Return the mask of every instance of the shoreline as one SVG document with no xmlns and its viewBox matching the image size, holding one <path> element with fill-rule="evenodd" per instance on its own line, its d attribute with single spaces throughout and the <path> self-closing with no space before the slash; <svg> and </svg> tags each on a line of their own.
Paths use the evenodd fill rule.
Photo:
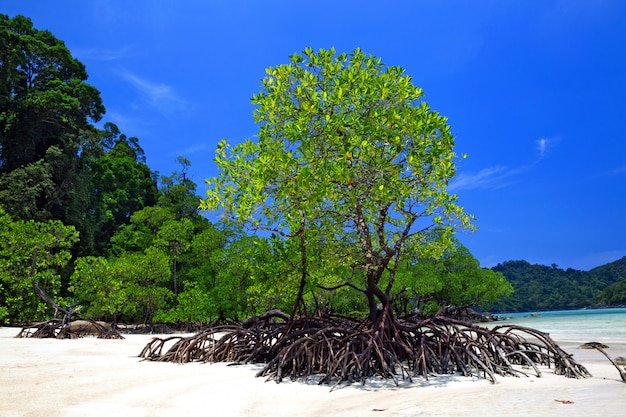
<svg viewBox="0 0 626 417">
<path fill-rule="evenodd" d="M 605 310 L 626 309 L 626 305 L 616 305 L 612 306 L 603 306 L 585 307 L 579 308 L 557 309 L 532 310 L 516 311 L 489 311 L 488 313 L 494 316 L 507 315 L 520 315 L 534 313 L 547 313 L 570 312 L 592 311 L 601 310 Z"/>
<path fill-rule="evenodd" d="M 615 367 L 598 351 L 578 348 L 579 343 L 569 341 L 558 344 L 590 371 L 593 377 L 584 379 L 572 379 L 552 374 L 551 370 L 542 368 L 543 377 L 499 377 L 496 384 L 475 377 L 441 376 L 399 381 L 399 388 L 389 381 L 372 378 L 364 385 L 341 386 L 330 392 L 330 386 L 303 381 L 283 381 L 280 385 L 254 376 L 260 365 L 241 365 L 188 363 L 183 365 L 142 361 L 137 356 L 141 350 L 155 335 L 125 335 L 125 340 L 106 340 L 89 337 L 78 339 L 14 339 L 20 328 L 0 327 L 0 416 L 156 416 L 295 416 L 459 416 L 480 417 L 505 415 L 553 416 L 560 413 L 575 417 L 586 417 L 590 415 L 621 416 L 626 408 L 626 384 L 622 382 Z M 615 341 L 607 351 L 613 357 L 626 355 L 626 343 Z"/>
</svg>

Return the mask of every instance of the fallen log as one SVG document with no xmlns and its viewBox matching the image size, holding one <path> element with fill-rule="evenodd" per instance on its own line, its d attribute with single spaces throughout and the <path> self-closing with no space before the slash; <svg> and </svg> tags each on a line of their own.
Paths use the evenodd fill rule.
<svg viewBox="0 0 626 417">
<path fill-rule="evenodd" d="M 124 338 L 114 327 L 107 323 L 102 321 L 88 320 L 75 320 L 68 323 L 60 319 L 52 319 L 47 321 L 24 326 L 16 337 L 29 338 L 56 338 L 60 339 L 67 338 L 77 338 L 89 335 L 104 339 L 122 339 Z"/>
<path fill-rule="evenodd" d="M 79 337 L 87 335 L 93 335 L 98 336 L 112 331 L 113 329 L 111 325 L 107 323 L 102 321 L 86 320 L 76 320 L 71 322 L 66 330 L 66 332 L 73 336 Z"/>
</svg>

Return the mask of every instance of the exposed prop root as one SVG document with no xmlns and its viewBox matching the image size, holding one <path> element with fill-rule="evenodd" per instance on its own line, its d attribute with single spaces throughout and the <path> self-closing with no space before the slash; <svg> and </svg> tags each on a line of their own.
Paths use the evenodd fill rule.
<svg viewBox="0 0 626 417">
<path fill-rule="evenodd" d="M 55 338 L 59 339 L 68 338 L 78 338 L 87 335 L 92 335 L 104 339 L 125 339 L 113 326 L 111 326 L 106 323 L 93 320 L 78 320 L 67 323 L 67 321 L 59 319 L 52 319 L 47 321 L 33 324 L 28 326 L 24 326 L 16 337 L 21 338 Z"/>
<path fill-rule="evenodd" d="M 590 345 L 595 349 L 602 353 L 611 363 L 618 371 L 622 380 L 622 382 L 626 383 L 626 368 L 625 366 L 622 370 L 619 366 L 618 363 L 605 352 L 604 348 L 608 348 L 608 346 L 593 342 L 591 342 L 587 345 Z"/>
<path fill-rule="evenodd" d="M 17 338 L 56 338 L 61 332 L 63 325 L 63 321 L 59 319 L 52 319 L 45 322 L 38 323 L 34 323 L 30 325 L 23 327 L 16 337 Z"/>
<path fill-rule="evenodd" d="M 297 379 L 318 378 L 319 384 L 364 383 L 373 375 L 397 382 L 397 378 L 426 377 L 444 374 L 458 374 L 483 378 L 495 382 L 497 376 L 542 376 L 539 367 L 553 368 L 556 374 L 577 378 L 590 377 L 589 372 L 564 351 L 545 333 L 532 329 L 513 325 L 499 326 L 492 330 L 443 316 L 437 316 L 424 320 L 400 320 L 384 312 L 374 324 L 358 323 L 324 317 L 308 317 L 277 323 L 268 318 L 247 321 L 247 326 L 229 326 L 215 327 L 190 337 L 155 338 L 145 346 L 139 356 L 148 360 L 183 363 L 194 361 L 248 363 L 265 363 L 257 375 L 280 383 L 284 378 Z"/>
</svg>

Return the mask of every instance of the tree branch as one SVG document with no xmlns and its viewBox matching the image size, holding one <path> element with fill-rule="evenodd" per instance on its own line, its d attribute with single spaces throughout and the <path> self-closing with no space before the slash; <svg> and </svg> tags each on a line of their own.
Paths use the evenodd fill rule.
<svg viewBox="0 0 626 417">
<path fill-rule="evenodd" d="M 348 282 L 344 282 L 346 283 L 341 284 L 331 287 L 326 287 L 321 285 L 317 285 L 317 288 L 328 291 L 331 291 L 336 290 L 343 287 L 349 287 L 357 291 L 364 293 L 366 293 L 366 291 Z"/>
</svg>

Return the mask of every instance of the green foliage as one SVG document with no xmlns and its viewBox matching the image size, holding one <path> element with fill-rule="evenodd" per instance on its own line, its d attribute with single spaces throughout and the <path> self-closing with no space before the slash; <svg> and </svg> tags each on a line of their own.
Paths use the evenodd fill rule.
<svg viewBox="0 0 626 417">
<path fill-rule="evenodd" d="M 258 314 L 265 311 L 252 310 L 247 291 L 251 284 L 253 275 L 258 267 L 255 256 L 259 239 L 252 236 L 245 236 L 241 234 L 234 234 L 221 252 L 216 253 L 218 271 L 212 290 L 211 295 L 216 302 L 214 313 L 218 320 L 229 319 L 243 319 L 252 314 Z"/>
<path fill-rule="evenodd" d="M 118 254 L 124 251 L 141 251 L 153 245 L 165 248 L 172 254 L 173 259 L 177 259 L 180 255 L 188 249 L 192 235 L 200 232 L 208 226 L 208 221 L 200 216 L 198 207 L 199 203 L 199 198 L 193 195 L 197 185 L 186 177 L 185 170 L 190 166 L 190 162 L 180 156 L 179 161 L 183 166 L 183 173 L 174 172 L 170 177 L 162 177 L 156 204 L 152 203 L 125 216 L 130 219 L 125 224 L 120 226 L 118 232 L 111 237 L 109 251 L 114 254 Z"/>
<path fill-rule="evenodd" d="M 62 41 L 58 40 L 50 32 L 34 29 L 31 20 L 20 15 L 12 19 L 6 15 L 0 14 L 0 109 L 0 139 L 2 144 L 0 155 L 2 169 L 8 171 L 41 159 L 50 146 L 61 144 L 66 133 L 77 135 L 81 129 L 88 127 L 88 120 L 98 121 L 104 112 L 99 92 L 93 87 L 86 83 L 87 75 L 84 65 L 72 57 Z"/>
<path fill-rule="evenodd" d="M 24 322 L 48 318 L 51 313 L 51 308 L 37 294 L 34 289 L 34 282 L 51 298 L 58 298 L 61 287 L 60 271 L 70 259 L 70 249 L 78 239 L 78 234 L 72 226 L 66 226 L 58 221 L 36 222 L 32 220 L 20 220 L 14 221 L 0 207 L 0 306 L 2 310 L 3 320 L 11 322 Z"/>
<path fill-rule="evenodd" d="M 167 310 L 160 310 L 155 313 L 154 317 L 154 321 L 164 323 L 207 323 L 214 322 L 217 317 L 215 316 L 216 308 L 216 300 L 210 296 L 210 293 L 198 287 L 198 284 L 194 282 L 187 282 L 185 291 L 178 294 L 177 300 L 178 302 L 176 306 Z"/>
<path fill-rule="evenodd" d="M 192 194 L 196 187 L 184 174 L 173 173 L 171 177 L 164 177 L 157 205 L 144 208 L 133 213 L 128 224 L 123 226 L 111 239 L 110 254 L 116 258 L 135 253 L 156 250 L 168 255 L 170 264 L 170 276 L 162 285 L 174 294 L 173 302 L 161 306 L 155 313 L 152 319 L 165 322 L 211 322 L 242 317 L 246 311 L 246 280 L 250 273 L 249 260 L 241 253 L 246 246 L 246 237 L 231 229 L 220 230 L 201 217 L 197 209 L 192 209 Z"/>
<path fill-rule="evenodd" d="M 8 324 L 9 322 L 9 315 L 10 317 L 9 309 L 5 306 L 0 306 L 0 324 Z M 0 287 L 0 293 L 4 291 L 1 284 Z"/>
<path fill-rule="evenodd" d="M 12 19 L 0 13 L 0 105 L 0 173 L 4 179 L 0 183 L 0 203 L 13 216 L 38 220 L 56 219 L 65 220 L 71 210 L 82 172 L 77 156 L 85 139 L 94 129 L 88 122 L 100 120 L 104 110 L 98 90 L 85 82 L 87 75 L 84 65 L 72 57 L 66 46 L 49 32 L 34 29 L 30 20 L 20 15 Z M 21 197 L 20 191 L 29 190 Z"/>
<path fill-rule="evenodd" d="M 282 239 L 273 234 L 270 238 L 257 241 L 254 254 L 251 259 L 253 270 L 250 279 L 250 284 L 247 290 L 248 301 L 252 310 L 260 312 L 275 308 L 290 312 L 298 293 L 301 268 L 302 266 L 299 261 L 299 249 L 296 242 Z"/>
<path fill-rule="evenodd" d="M 0 16 L 0 203 L 10 215 L 0 211 L 0 323 L 44 318 L 51 311 L 33 292 L 34 280 L 55 300 L 73 293 L 85 306 L 83 313 L 91 317 L 126 321 L 211 322 L 238 319 L 272 308 L 290 309 L 294 304 L 305 311 L 321 310 L 338 314 L 372 312 L 378 303 L 387 304 L 393 299 L 407 309 L 416 297 L 434 308 L 443 304 L 482 304 L 508 291 L 500 275 L 483 270 L 465 249 L 452 252 L 454 228 L 471 228 L 470 218 L 445 188 L 455 173 L 454 140 L 446 119 L 422 101 L 422 91 L 400 67 L 389 67 L 358 49 L 349 55 L 309 48 L 291 57 L 288 64 L 268 69 L 261 92 L 253 96 L 254 118 L 259 127 L 258 138 L 232 147 L 221 141 L 215 155 L 221 175 L 210 181 L 206 200 L 198 200 L 195 184 L 187 177 L 190 161 L 179 156 L 180 170 L 162 178 L 158 188 L 156 174 L 149 169 L 137 138 L 129 138 L 110 122 L 100 130 L 91 125 L 105 114 L 98 90 L 88 84 L 84 65 L 72 57 L 63 43 L 48 32 L 34 29 L 29 18 Z M 232 223 L 213 226 L 199 214 L 199 203 L 203 209 L 221 210 Z M 619 300 L 623 288 L 617 285 L 600 299 Z M 261 237 L 244 235 L 240 226 L 271 232 Z M 596 283 L 605 282 L 598 271 Z"/>
<path fill-rule="evenodd" d="M 0 127 L 0 203 L 8 213 L 17 218 L 41 221 L 56 219 L 73 226 L 81 233 L 81 239 L 74 249 L 74 254 L 83 255 L 102 254 L 105 245 L 120 225 L 127 222 L 132 212 L 156 202 L 156 183 L 136 139 L 121 134 L 115 125 L 107 123 L 101 132 L 90 123 L 100 121 L 105 111 L 98 90 L 87 83 L 87 73 L 84 65 L 73 57 L 64 44 L 49 32 L 35 29 L 30 20 L 20 15 L 12 19 L 0 14 Z"/>
<path fill-rule="evenodd" d="M 354 317 L 362 317 L 368 313 L 368 306 L 366 300 L 361 293 L 348 286 L 343 286 L 329 290 L 321 291 L 315 294 L 315 299 L 312 292 L 306 299 L 309 305 L 310 311 L 315 307 L 319 307 L 321 311 L 332 315 L 336 315 Z"/>
<path fill-rule="evenodd" d="M 121 226 L 116 234 L 111 237 L 110 244 L 109 253 L 113 255 L 118 255 L 127 251 L 142 251 L 153 246 L 158 231 L 166 222 L 175 220 L 175 214 L 168 207 L 153 206 L 149 206 L 135 212 L 131 215 L 129 223 Z"/>
<path fill-rule="evenodd" d="M 417 258 L 417 262 L 409 262 L 397 272 L 396 285 L 405 291 L 397 298 L 397 308 L 405 314 L 411 309 L 416 308 L 425 313 L 430 314 L 434 313 L 444 306 L 450 305 L 464 307 L 482 307 L 509 295 L 513 292 L 513 288 L 501 273 L 481 268 L 478 261 L 472 256 L 468 250 L 457 242 L 456 247 L 452 250 L 447 251 L 441 259 L 436 259 L 422 256 Z"/>
<path fill-rule="evenodd" d="M 153 206 L 157 200 L 157 189 L 155 176 L 146 164 L 143 149 L 139 146 L 137 138 L 129 138 L 122 134 L 114 124 L 107 123 L 101 132 L 102 138 L 96 146 L 102 149 L 90 160 L 91 186 L 93 192 L 91 206 L 91 221 L 94 228 L 93 238 L 98 246 L 96 253 L 102 253 L 105 245 L 118 230 L 123 225 L 128 223 L 132 214 L 145 207 Z"/>
<path fill-rule="evenodd" d="M 193 231 L 193 223 L 188 219 L 184 218 L 180 220 L 171 220 L 163 224 L 157 234 L 155 242 L 155 246 L 164 249 L 169 256 L 173 265 L 172 266 L 174 293 L 178 295 L 178 284 L 177 277 L 178 261 L 183 253 L 189 249 L 191 238 Z"/>
<path fill-rule="evenodd" d="M 38 203 L 42 195 L 48 195 L 54 192 L 54 184 L 52 180 L 51 168 L 48 162 L 43 159 L 17 168 L 0 176 L 0 202 L 14 217 L 24 219 L 45 219 L 49 216 L 46 210 Z"/>
<path fill-rule="evenodd" d="M 619 296 L 613 299 L 608 294 L 614 295 L 613 291 L 619 287 L 617 282 L 626 275 L 626 257 L 612 263 L 587 271 L 576 270 L 569 268 L 565 270 L 559 268 L 555 265 L 547 266 L 529 263 L 525 261 L 510 261 L 494 266 L 492 270 L 502 273 L 513 286 L 514 291 L 512 295 L 490 305 L 489 309 L 493 311 L 530 311 L 587 308 L 603 305 L 620 304 Z M 611 284 L 617 285 L 612 290 Z"/>
<path fill-rule="evenodd" d="M 161 176 L 160 195 L 158 202 L 160 206 L 170 207 L 176 214 L 177 219 L 187 218 L 191 219 L 199 217 L 200 198 L 196 194 L 196 184 L 187 177 L 187 171 L 191 165 L 190 161 L 180 155 L 176 160 L 181 166 L 181 171 L 175 171 L 169 176 Z"/>
<path fill-rule="evenodd" d="M 600 305 L 613 306 L 626 306 L 626 278 L 622 278 L 621 280 L 611 285 L 603 290 L 599 295 L 597 299 Z"/>
<path fill-rule="evenodd" d="M 106 259 L 101 257 L 92 257 L 79 259 L 71 279 L 71 283 L 74 294 L 86 307 L 86 315 L 90 317 L 133 322 L 151 322 L 153 315 L 157 310 L 166 308 L 173 299 L 173 293 L 168 287 L 171 274 L 169 266 L 169 257 L 164 252 L 154 248 L 150 248 L 144 252 L 127 252 L 118 257 Z"/>
<path fill-rule="evenodd" d="M 608 264 L 590 270 L 588 273 L 600 281 L 610 283 L 598 296 L 596 300 L 600 305 L 609 306 L 626 306 L 626 256 L 618 260 Z"/>
<path fill-rule="evenodd" d="M 247 292 L 249 288 L 255 264 L 254 260 L 257 249 L 258 238 L 244 236 L 230 229 L 222 230 L 214 227 L 210 227 L 192 237 L 190 250 L 181 257 L 182 266 L 179 275 L 184 289 L 178 294 L 177 305 L 165 311 L 160 311 L 156 316 L 157 320 L 168 322 L 217 322 L 242 319 L 254 313 L 250 308 L 251 298 Z"/>
<path fill-rule="evenodd" d="M 400 67 L 385 67 L 379 59 L 356 50 L 350 55 L 336 55 L 334 49 L 315 51 L 308 47 L 302 55 L 292 55 L 291 63 L 268 69 L 263 83 L 264 91 L 253 96 L 254 117 L 260 128 L 257 142 L 247 141 L 231 148 L 225 141 L 220 143 L 215 157 L 221 174 L 208 182 L 207 198 L 202 202 L 205 209 L 221 209 L 229 218 L 260 229 L 273 230 L 279 237 L 299 241 L 301 288 L 305 288 L 309 278 L 307 246 L 322 241 L 332 247 L 344 246 L 342 261 L 345 268 L 357 264 L 367 281 L 362 289 L 367 296 L 370 313 L 375 313 L 377 299 L 386 305 L 390 294 L 378 286 L 384 273 L 395 268 L 407 243 L 419 240 L 421 233 L 430 229 L 439 229 L 443 248 L 449 245 L 453 226 L 470 227 L 470 218 L 456 203 L 456 197 L 447 193 L 446 185 L 455 172 L 454 165 L 453 139 L 446 118 L 431 110 L 421 99 L 423 91 L 415 86 Z"/>
<path fill-rule="evenodd" d="M 83 312 L 86 316 L 96 318 L 110 320 L 124 311 L 124 307 L 128 302 L 123 282 L 118 270 L 115 260 L 110 261 L 103 257 L 82 257 L 77 260 L 74 271 L 70 281 L 70 289 L 74 294 L 86 308 Z"/>
</svg>

